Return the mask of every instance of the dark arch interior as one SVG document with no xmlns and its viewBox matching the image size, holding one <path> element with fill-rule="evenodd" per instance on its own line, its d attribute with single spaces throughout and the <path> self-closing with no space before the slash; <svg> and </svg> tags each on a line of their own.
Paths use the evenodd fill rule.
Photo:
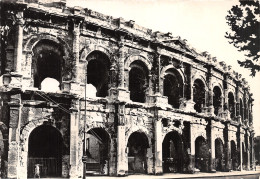
<svg viewBox="0 0 260 179">
<path fill-rule="evenodd" d="M 164 92 L 163 92 L 165 97 L 166 95 L 168 98 L 168 103 L 172 105 L 175 108 L 179 108 L 180 103 L 180 99 L 183 95 L 183 83 L 181 77 L 176 70 L 171 69 L 165 72 L 167 73 L 166 76 L 164 78 L 164 83 L 163 88 Z"/>
<path fill-rule="evenodd" d="M 207 172 L 208 171 L 209 161 L 209 148 L 207 143 L 205 139 L 201 136 L 195 140 L 195 167 L 201 171 L 203 172 Z"/>
<path fill-rule="evenodd" d="M 29 158 L 28 165 L 28 176 L 33 178 L 34 174 L 34 170 L 35 164 L 40 164 L 41 176 L 42 177 L 54 177 L 61 176 L 62 166 L 61 162 L 62 156 L 62 148 L 63 142 L 62 137 L 59 131 L 53 127 L 51 126 L 44 126 L 46 125 L 35 128 L 31 133 L 29 139 L 29 147 L 28 154 Z"/>
<path fill-rule="evenodd" d="M 216 170 L 219 171 L 223 171 L 224 169 L 224 147 L 222 141 L 220 139 L 216 139 L 215 142 L 215 154 L 216 162 L 215 160 L 216 164 Z"/>
<path fill-rule="evenodd" d="M 195 103 L 194 108 L 198 113 L 202 112 L 202 109 L 205 105 L 205 89 L 204 85 L 202 81 L 197 79 L 198 80 L 195 80 L 194 84 L 193 88 L 194 86 L 193 93 L 193 99 Z"/>
<path fill-rule="evenodd" d="M 145 101 L 145 96 L 146 90 L 148 86 L 148 70 L 146 66 L 140 61 L 135 61 L 130 65 L 131 69 L 129 73 L 129 84 L 130 98 L 132 101 L 144 103 Z"/>
<path fill-rule="evenodd" d="M 219 110 L 221 107 L 221 100 L 222 102 L 221 95 L 222 95 L 221 92 L 220 88 L 216 86 L 215 88 L 214 86 L 213 93 L 213 99 L 214 113 L 216 115 L 218 115 L 219 111 Z"/>
<path fill-rule="evenodd" d="M 235 115 L 235 108 L 234 97 L 233 93 L 230 92 L 228 95 L 228 107 L 231 114 L 231 119 L 234 119 Z"/>
<path fill-rule="evenodd" d="M 139 132 L 135 132 L 131 134 L 128 140 L 128 145 L 127 143 L 128 151 L 128 172 L 131 173 L 147 173 L 147 159 L 146 161 L 147 148 L 149 148 L 149 144 L 147 136 L 143 133 Z"/>
<path fill-rule="evenodd" d="M 63 60 L 63 56 L 64 56 L 62 48 L 57 44 L 56 43 L 49 40 L 42 40 L 34 47 L 33 52 L 34 53 L 32 69 L 33 69 L 34 86 L 39 88 L 42 81 L 47 77 L 56 79 L 57 81 L 61 82 L 61 69 Z"/>
<path fill-rule="evenodd" d="M 165 136 L 162 147 L 163 163 L 163 172 L 181 172 L 183 171 L 184 159 L 183 146 L 181 138 L 178 134 L 177 132 L 170 132 Z"/>
<path fill-rule="evenodd" d="M 94 129 L 90 129 L 87 133 L 86 140 L 86 152 L 87 158 L 86 167 L 87 173 L 92 174 L 93 171 L 97 174 L 102 175 L 108 175 L 109 173 L 109 169 L 108 171 L 109 166 L 109 162 L 110 154 L 109 156 L 110 150 L 110 138 L 108 133 L 102 128 L 92 128 Z"/>
<path fill-rule="evenodd" d="M 90 84 L 91 84 L 96 87 L 97 91 L 97 94 L 95 94 L 99 97 L 106 97 L 108 94 L 108 90 L 109 72 L 110 62 L 108 57 L 103 53 L 98 51 L 93 51 L 87 58 L 88 63 L 87 68 L 87 83 Z"/>
<path fill-rule="evenodd" d="M 242 142 L 242 153 L 243 159 L 242 164 L 243 162 L 242 166 L 243 164 L 243 169 L 246 170 L 247 166 L 247 160 L 248 162 L 247 155 L 248 155 L 247 151 L 247 147 L 246 147 L 244 142 Z"/>
<path fill-rule="evenodd" d="M 231 143 L 231 162 L 232 160 L 231 165 L 232 165 L 231 168 L 233 170 L 237 170 L 238 162 L 237 158 L 238 160 L 238 152 L 237 151 L 235 142 L 232 140 Z"/>
</svg>

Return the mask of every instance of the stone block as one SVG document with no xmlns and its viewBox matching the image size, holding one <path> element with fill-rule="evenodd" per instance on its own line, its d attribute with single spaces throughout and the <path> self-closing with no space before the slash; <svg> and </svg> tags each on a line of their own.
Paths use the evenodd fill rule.
<svg viewBox="0 0 260 179">
<path fill-rule="evenodd" d="M 183 110 L 187 112 L 196 112 L 194 108 L 195 102 L 191 101 L 193 100 L 188 100 L 184 98 L 181 98 L 180 101 L 180 105 L 179 109 Z"/>
<path fill-rule="evenodd" d="M 121 88 L 112 88 L 110 89 L 109 90 L 109 98 L 112 100 L 116 100 L 123 101 L 125 102 L 130 101 L 130 92 L 128 90 Z"/>
</svg>

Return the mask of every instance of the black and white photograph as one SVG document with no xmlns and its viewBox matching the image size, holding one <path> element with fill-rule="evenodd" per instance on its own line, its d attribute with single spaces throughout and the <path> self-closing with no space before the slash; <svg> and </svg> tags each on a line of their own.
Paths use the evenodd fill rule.
<svg viewBox="0 0 260 179">
<path fill-rule="evenodd" d="M 75 179 L 151 178 L 158 179 L 168 178 L 235 179 L 260 179 L 260 0 L 0 0 L 0 178 L 7 179 L 47 178 L 56 179 L 66 178 Z"/>
</svg>

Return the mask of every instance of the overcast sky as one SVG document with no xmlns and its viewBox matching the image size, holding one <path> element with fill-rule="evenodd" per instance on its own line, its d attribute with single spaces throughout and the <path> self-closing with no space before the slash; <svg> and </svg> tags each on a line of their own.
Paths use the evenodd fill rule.
<svg viewBox="0 0 260 179">
<path fill-rule="evenodd" d="M 172 32 L 172 36 L 181 36 L 182 39 L 186 39 L 191 45 L 200 51 L 208 51 L 212 56 L 216 56 L 219 61 L 225 61 L 227 65 L 232 65 L 234 70 L 242 74 L 250 84 L 251 91 L 255 100 L 253 108 L 254 125 L 256 136 L 260 134 L 260 87 L 260 73 L 258 73 L 256 77 L 253 78 L 249 76 L 249 72 L 243 68 L 239 67 L 237 60 L 242 60 L 245 58 L 241 52 L 238 52 L 236 48 L 229 44 L 227 39 L 224 36 L 229 29 L 225 19 L 228 10 L 231 9 L 232 5 L 238 4 L 238 0 L 67 0 L 67 6 L 79 6 L 91 9 L 116 18 L 121 17 L 127 20 L 134 20 L 136 24 L 147 28 L 151 28 L 153 31 Z"/>
</svg>

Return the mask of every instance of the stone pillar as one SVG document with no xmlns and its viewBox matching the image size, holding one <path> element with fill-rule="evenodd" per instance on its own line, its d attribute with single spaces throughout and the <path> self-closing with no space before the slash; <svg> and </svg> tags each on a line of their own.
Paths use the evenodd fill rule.
<svg viewBox="0 0 260 179">
<path fill-rule="evenodd" d="M 80 159 L 77 157 L 79 156 L 78 153 L 79 152 L 78 148 L 78 144 L 79 136 L 78 138 L 79 126 L 79 110 L 78 106 L 74 106 L 76 107 L 71 108 L 70 121 L 70 173 L 69 171 L 70 178 L 78 178 L 79 174 L 80 174 L 77 169 L 78 167 L 78 163 Z M 78 105 L 77 103 L 76 105 Z M 78 101 L 77 102 L 78 104 Z"/>
<path fill-rule="evenodd" d="M 241 130 L 240 129 L 240 134 L 239 135 L 240 139 L 239 146 L 239 151 L 240 165 L 240 171 L 244 170 L 243 169 L 243 151 L 242 148 L 243 150 L 242 145 L 242 140 L 241 139 L 243 138 L 243 134 L 241 134 Z"/>
<path fill-rule="evenodd" d="M 16 73 L 21 74 L 22 72 L 22 68 L 23 44 L 23 26 L 24 22 L 23 17 L 23 11 L 19 11 L 18 13 L 17 11 L 17 28 L 16 35 L 15 50 L 14 65 L 14 69 Z"/>
<path fill-rule="evenodd" d="M 122 38 L 121 36 L 121 40 L 118 44 L 119 48 L 118 50 L 119 54 L 118 64 L 119 68 L 118 74 L 119 80 L 118 79 L 119 84 L 117 89 L 115 85 L 112 85 L 110 89 L 109 90 L 109 94 L 110 98 L 114 100 L 125 101 L 129 101 L 130 99 L 130 93 L 126 87 L 124 86 L 129 86 L 129 76 L 128 72 L 130 71 L 125 71 L 125 63 L 124 65 L 125 57 L 125 52 L 124 43 L 122 42 Z M 112 80 L 116 82 L 116 78 Z M 125 79 L 127 80 L 125 83 Z M 126 72 L 127 74 L 124 73 Z"/>
<path fill-rule="evenodd" d="M 154 81 L 155 83 L 155 93 L 162 95 L 160 94 L 161 88 L 160 90 L 161 86 L 160 83 L 161 85 L 160 72 L 160 67 L 161 69 L 160 64 L 160 59 L 161 55 L 158 53 L 156 53 L 155 57 L 156 55 L 155 59 L 157 67 L 155 67 L 155 71 L 154 74 L 156 79 L 158 79 Z"/>
<path fill-rule="evenodd" d="M 250 149 L 251 146 L 250 145 L 250 140 L 248 132 L 247 131 L 247 136 L 246 141 L 247 139 L 248 146 L 246 150 L 247 150 L 247 170 L 250 170 L 250 162 L 251 164 L 250 159 L 250 152 L 251 154 Z"/>
<path fill-rule="evenodd" d="M 163 173 L 162 164 L 162 145 L 163 141 L 162 136 L 162 125 L 161 120 L 156 120 L 155 123 L 155 161 L 154 172 L 155 174 L 159 174 Z"/>
<path fill-rule="evenodd" d="M 228 110 L 228 89 L 224 89 L 224 93 L 223 106 L 224 106 L 223 108 L 224 112 L 226 110 Z"/>
<path fill-rule="evenodd" d="M 124 59 L 125 61 L 124 57 L 125 59 L 124 50 L 124 44 L 123 42 L 119 42 L 119 88 L 124 88 Z"/>
<path fill-rule="evenodd" d="M 116 173 L 117 176 L 125 176 L 128 169 L 127 160 L 126 148 L 125 123 L 125 104 L 123 103 L 119 104 L 115 104 L 119 106 L 116 109 L 117 116 L 118 120 L 117 133 L 117 154 Z"/>
<path fill-rule="evenodd" d="M 254 141 L 254 132 L 252 132 L 251 135 L 251 146 L 250 147 L 252 159 L 251 163 L 252 165 L 251 166 L 254 171 L 255 167 L 255 157 L 254 144 L 255 146 Z"/>
<path fill-rule="evenodd" d="M 153 146 L 151 144 L 151 138 L 148 138 L 149 144 L 149 148 L 147 148 L 147 174 L 154 174 L 154 159 Z"/>
<path fill-rule="evenodd" d="M 240 104 L 240 100 L 238 99 L 236 104 L 237 108 L 236 106 L 237 114 L 236 112 L 237 117 L 237 121 L 240 122 L 241 122 L 241 117 Z"/>
<path fill-rule="evenodd" d="M 125 130 L 125 126 L 119 125 L 121 126 L 117 126 L 117 176 L 125 176 L 126 174 L 127 168 L 128 168 L 127 164 L 126 155 L 126 143 Z"/>
<path fill-rule="evenodd" d="M 80 24 L 75 22 L 74 22 L 73 39 L 73 50 L 74 62 L 75 66 L 72 68 L 74 68 L 73 71 L 73 81 L 78 82 L 80 82 L 78 71 L 79 65 L 79 47 L 80 31 Z"/>
<path fill-rule="evenodd" d="M 10 178 L 15 178 L 19 177 L 20 169 L 19 161 L 20 159 L 20 146 L 19 148 L 20 142 L 20 130 L 21 110 L 21 97 L 18 93 L 17 95 L 13 95 L 9 103 L 10 109 L 10 114 L 9 133 L 9 141 L 8 160 L 8 170 L 7 177 Z"/>
<path fill-rule="evenodd" d="M 209 113 L 210 115 L 214 115 L 214 110 L 213 101 L 213 97 L 214 93 L 213 93 L 212 89 L 209 89 L 209 95 L 208 93 L 209 101 L 209 105 L 208 110 L 209 108 Z"/>
<path fill-rule="evenodd" d="M 192 124 L 191 122 L 190 127 L 190 153 L 188 150 L 189 159 L 188 172 L 190 173 L 194 173 L 195 163 L 195 139 L 196 139 L 194 135 L 194 133 L 196 129 L 194 129 L 194 125 L 195 125 L 197 124 Z"/>
<path fill-rule="evenodd" d="M 217 131 L 216 130 L 214 126 L 215 126 L 215 121 L 212 120 L 211 123 L 211 127 L 210 125 L 211 129 L 210 144 L 210 162 L 209 171 L 212 172 L 216 172 L 216 168 L 215 161 L 216 161 L 215 156 L 215 136 Z"/>
<path fill-rule="evenodd" d="M 32 84 L 34 83 L 32 73 L 32 60 L 33 52 L 31 51 L 26 51 L 24 52 L 25 56 L 25 57 L 22 69 L 23 82 L 22 86 L 25 87 L 31 87 L 35 86 Z"/>
<path fill-rule="evenodd" d="M 231 171 L 231 147 L 230 143 L 229 134 L 230 123 L 227 123 L 226 128 L 224 130 L 224 138 L 225 142 L 224 147 L 225 145 L 225 171 Z"/>
<path fill-rule="evenodd" d="M 212 81 L 212 76 L 213 75 L 209 74 L 208 81 L 209 88 L 208 93 L 208 109 L 209 115 L 214 115 L 214 111 L 213 100 L 213 96 Z"/>
<path fill-rule="evenodd" d="M 148 79 L 149 77 L 148 81 L 149 79 L 148 84 L 149 82 L 148 87 L 148 95 L 152 95 L 153 93 L 152 84 L 153 86 L 152 81 L 152 76 L 150 70 L 149 72 Z"/>
<path fill-rule="evenodd" d="M 234 112 L 233 121 L 237 115 L 237 104 L 236 106 L 237 102 L 235 97 L 234 100 Z"/>
</svg>

